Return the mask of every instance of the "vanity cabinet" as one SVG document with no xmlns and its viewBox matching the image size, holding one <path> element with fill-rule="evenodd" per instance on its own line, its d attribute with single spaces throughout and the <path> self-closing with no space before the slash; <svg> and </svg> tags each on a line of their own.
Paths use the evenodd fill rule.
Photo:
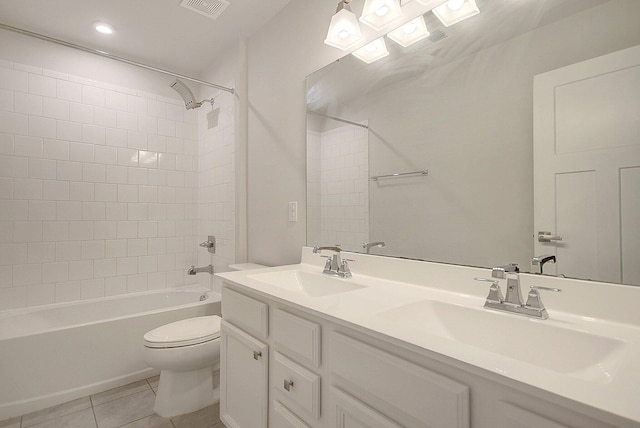
<svg viewBox="0 0 640 428">
<path fill-rule="evenodd" d="M 336 319 L 322 316 L 321 312 L 311 312 L 305 308 L 225 280 L 223 287 L 223 307 L 221 374 L 221 418 L 228 428 L 397 428 L 587 428 L 640 427 L 633 423 L 618 423 L 593 409 L 480 369 Z"/>
</svg>

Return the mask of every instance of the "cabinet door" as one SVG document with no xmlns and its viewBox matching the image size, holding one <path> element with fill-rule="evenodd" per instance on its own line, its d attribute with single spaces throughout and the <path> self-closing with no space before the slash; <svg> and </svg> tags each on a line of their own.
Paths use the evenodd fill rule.
<svg viewBox="0 0 640 428">
<path fill-rule="evenodd" d="M 387 418 L 368 406 L 337 388 L 332 387 L 330 396 L 332 411 L 335 412 L 334 418 L 336 428 L 401 428 L 401 426 Z"/>
<path fill-rule="evenodd" d="M 498 404 L 498 423 L 497 428 L 570 428 L 565 425 L 563 425 L 545 418 L 539 415 L 505 402 L 501 401 Z"/>
<path fill-rule="evenodd" d="M 221 332 L 221 394 L 220 405 L 221 419 L 228 428 L 267 428 L 268 384 L 268 346 L 229 323 L 223 320 Z"/>
</svg>

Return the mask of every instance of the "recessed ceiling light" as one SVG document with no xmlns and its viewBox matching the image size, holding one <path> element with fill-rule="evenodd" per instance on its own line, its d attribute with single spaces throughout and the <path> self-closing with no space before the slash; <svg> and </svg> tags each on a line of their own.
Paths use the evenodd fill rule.
<svg viewBox="0 0 640 428">
<path fill-rule="evenodd" d="M 95 30 L 102 34 L 104 34 L 108 35 L 113 34 L 114 30 L 113 26 L 109 24 L 102 22 L 95 22 L 93 25 Z"/>
</svg>

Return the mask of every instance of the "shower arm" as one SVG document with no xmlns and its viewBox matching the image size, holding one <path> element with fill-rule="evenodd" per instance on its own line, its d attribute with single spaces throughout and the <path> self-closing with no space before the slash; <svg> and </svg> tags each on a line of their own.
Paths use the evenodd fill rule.
<svg viewBox="0 0 640 428">
<path fill-rule="evenodd" d="M 78 50 L 107 58 L 145 69 L 183 79 L 206 86 L 214 88 L 234 94 L 235 92 L 234 88 L 227 87 L 206 81 L 194 78 L 177 73 L 155 67 L 124 58 L 112 55 L 104 51 L 89 48 L 37 33 L 4 24 L 0 22 L 0 29 L 3 29 L 43 40 L 49 42 L 72 48 Z"/>
</svg>

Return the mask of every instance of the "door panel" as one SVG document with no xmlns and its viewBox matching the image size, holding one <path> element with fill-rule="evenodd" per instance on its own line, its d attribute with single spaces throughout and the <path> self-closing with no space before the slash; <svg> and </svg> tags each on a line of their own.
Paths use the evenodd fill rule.
<svg viewBox="0 0 640 428">
<path fill-rule="evenodd" d="M 640 53 L 640 45 L 538 75 L 534 79 L 534 248 L 536 255 L 549 254 L 556 255 L 557 263 L 544 265 L 544 273 L 604 281 L 619 282 L 640 285 L 640 277 L 635 263 L 640 257 L 637 232 L 640 207 L 635 196 L 638 192 L 636 171 L 640 166 Z M 538 242 L 538 231 L 548 231 L 562 237 L 562 241 Z"/>
</svg>

